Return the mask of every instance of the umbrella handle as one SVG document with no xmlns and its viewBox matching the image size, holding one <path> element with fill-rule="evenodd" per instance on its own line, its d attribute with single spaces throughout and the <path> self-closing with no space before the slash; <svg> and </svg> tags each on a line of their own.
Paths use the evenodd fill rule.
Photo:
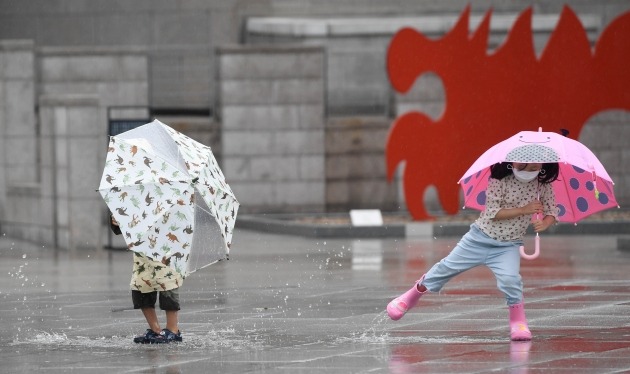
<svg viewBox="0 0 630 374">
<path fill-rule="evenodd" d="M 520 246 L 519 250 L 520 252 L 521 257 L 528 260 L 532 260 L 537 258 L 539 256 L 540 252 L 540 238 L 538 234 L 537 234 L 535 238 L 535 248 L 534 252 L 530 255 L 525 252 L 525 250 L 524 246 Z"/>
</svg>

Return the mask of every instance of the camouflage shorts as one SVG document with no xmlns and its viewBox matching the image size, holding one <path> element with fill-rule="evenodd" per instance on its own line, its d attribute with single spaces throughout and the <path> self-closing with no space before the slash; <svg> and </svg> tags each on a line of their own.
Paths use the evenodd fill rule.
<svg viewBox="0 0 630 374">
<path fill-rule="evenodd" d="M 146 293 L 153 291 L 162 291 L 181 287 L 183 283 L 183 278 L 181 274 L 169 266 L 159 261 L 155 261 L 143 254 L 134 252 L 133 257 L 133 270 L 130 285 L 131 289 Z"/>
</svg>

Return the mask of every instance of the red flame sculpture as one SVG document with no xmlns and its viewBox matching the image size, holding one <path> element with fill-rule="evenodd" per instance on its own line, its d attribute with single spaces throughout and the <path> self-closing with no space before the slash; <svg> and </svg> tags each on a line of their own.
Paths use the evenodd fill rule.
<svg viewBox="0 0 630 374">
<path fill-rule="evenodd" d="M 424 206 L 423 195 L 426 188 L 434 184 L 443 210 L 453 215 L 460 209 L 458 180 L 474 160 L 492 145 L 522 130 L 535 130 L 541 127 L 547 131 L 569 130 L 569 136 L 577 139 L 586 121 L 595 114 L 606 109 L 630 109 L 630 12 L 620 15 L 605 29 L 592 50 L 585 31 L 575 13 L 565 5 L 558 23 L 539 59 L 536 55 L 531 30 L 532 8 L 527 9 L 519 15 L 504 44 L 490 55 L 487 50 L 491 11 L 487 12 L 478 29 L 469 36 L 470 7 L 466 8 L 452 30 L 439 40 L 431 40 L 411 28 L 401 29 L 392 39 L 387 56 L 387 68 L 392 87 L 401 94 L 407 92 L 419 76 L 431 71 L 441 78 L 446 94 L 447 105 L 441 118 L 434 122 L 427 116 L 418 112 L 405 113 L 394 121 L 387 140 L 386 155 L 388 179 L 392 179 L 398 163 L 406 161 L 403 179 L 407 207 L 413 218 L 419 220 L 431 218 Z"/>
</svg>

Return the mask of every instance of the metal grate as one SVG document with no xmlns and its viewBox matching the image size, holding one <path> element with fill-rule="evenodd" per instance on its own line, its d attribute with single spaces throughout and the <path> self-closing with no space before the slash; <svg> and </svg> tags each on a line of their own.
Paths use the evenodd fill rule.
<svg viewBox="0 0 630 374">
<path fill-rule="evenodd" d="M 117 120 L 109 119 L 109 135 L 114 136 L 118 135 L 126 131 L 131 130 L 138 127 L 151 122 L 147 119 L 141 119 L 123 120 L 125 119 L 120 120 L 116 119 Z"/>
</svg>

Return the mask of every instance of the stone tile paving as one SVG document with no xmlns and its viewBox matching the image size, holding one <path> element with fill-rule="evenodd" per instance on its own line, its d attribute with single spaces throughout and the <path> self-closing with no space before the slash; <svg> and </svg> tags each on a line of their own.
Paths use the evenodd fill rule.
<svg viewBox="0 0 630 374">
<path fill-rule="evenodd" d="M 542 238 L 542 255 L 538 260 L 522 262 L 527 311 L 534 337 L 532 343 L 511 343 L 508 338 L 507 311 L 489 269 L 476 268 L 452 280 L 439 295 L 428 295 L 400 321 L 389 321 L 384 311 L 386 303 L 407 287 L 455 245 L 459 238 L 413 239 L 344 239 L 324 240 L 237 230 L 230 261 L 219 263 L 189 276 L 182 290 L 181 326 L 185 343 L 167 346 L 134 345 L 130 338 L 147 328 L 139 311 L 132 311 L 128 289 L 131 267 L 131 254 L 121 251 L 61 251 L 0 237 L 0 289 L 1 373 L 29 373 L 40 369 L 46 372 L 127 373 L 140 372 L 173 373 L 483 373 L 491 371 L 517 373 L 622 373 L 630 369 L 630 253 L 617 250 L 615 236 L 551 236 Z"/>
</svg>

